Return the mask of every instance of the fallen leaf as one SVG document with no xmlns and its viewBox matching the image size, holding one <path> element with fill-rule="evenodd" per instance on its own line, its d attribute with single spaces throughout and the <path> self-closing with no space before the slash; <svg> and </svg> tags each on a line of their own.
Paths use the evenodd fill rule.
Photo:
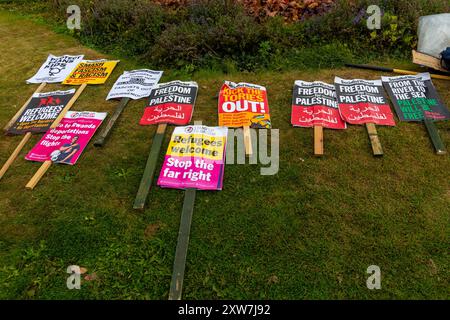
<svg viewBox="0 0 450 320">
<path fill-rule="evenodd" d="M 85 280 L 88 281 L 92 281 L 98 279 L 97 275 L 95 274 L 97 273 L 93 273 L 91 274 L 89 276 L 89 274 L 84 277 Z"/>
</svg>

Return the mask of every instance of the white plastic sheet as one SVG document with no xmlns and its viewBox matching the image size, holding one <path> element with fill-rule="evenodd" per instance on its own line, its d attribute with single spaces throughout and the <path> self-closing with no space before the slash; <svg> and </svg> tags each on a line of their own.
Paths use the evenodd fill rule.
<svg viewBox="0 0 450 320">
<path fill-rule="evenodd" d="M 419 39 L 418 44 L 418 51 L 435 57 L 440 59 L 440 53 L 450 46 L 450 12 L 441 14 L 426 16 L 421 17 L 419 21 L 418 36 Z"/>
</svg>

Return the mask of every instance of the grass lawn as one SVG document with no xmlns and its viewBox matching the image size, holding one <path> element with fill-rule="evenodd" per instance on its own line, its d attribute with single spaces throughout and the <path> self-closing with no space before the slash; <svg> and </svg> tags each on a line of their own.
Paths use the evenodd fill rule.
<svg viewBox="0 0 450 320">
<path fill-rule="evenodd" d="M 197 192 L 184 284 L 184 299 L 447 299 L 449 295 L 449 267 L 450 156 L 436 156 L 423 124 L 399 123 L 397 127 L 377 127 L 385 153 L 383 158 L 373 158 L 365 127 L 352 125 L 347 131 L 325 130 L 325 155 L 321 160 L 312 155 L 313 130 L 290 127 L 292 85 L 295 79 L 333 81 L 335 74 L 345 78 L 378 78 L 380 73 L 347 69 L 332 70 L 293 70 L 289 72 L 239 73 L 225 75 L 211 71 L 198 72 L 191 79 L 198 82 L 200 89 L 193 119 L 212 126 L 217 124 L 217 93 L 223 80 L 242 81 L 266 85 L 274 128 L 280 129 L 280 172 L 274 176 L 260 176 L 260 165 L 226 165 L 224 187 L 222 192 Z M 153 187 L 145 212 L 136 212 L 132 207 L 156 127 L 138 125 L 145 104 L 141 101 L 130 101 L 103 150 L 89 145 L 76 166 L 54 165 L 33 192 L 24 187 L 41 164 L 24 161 L 24 156 L 41 137 L 34 136 L 0 183 L 0 299 L 167 299 L 184 192 Z M 0 12 L 0 40 L 3 45 L 0 56 L 0 123 L 2 128 L 37 87 L 25 83 L 49 54 L 85 54 L 88 59 L 109 57 L 82 46 L 71 37 L 55 33 L 46 27 L 5 12 Z M 117 103 L 104 101 L 109 89 L 122 71 L 145 66 L 123 59 L 105 86 L 89 86 L 71 110 L 107 111 L 111 114 Z M 82 281 L 81 291 L 66 289 L 67 267 L 73 264 L 87 268 L 88 279 Z M 371 291 L 366 288 L 366 268 L 371 265 L 381 266 L 383 289 Z M 0 164 L 4 163 L 22 138 L 2 136 L 0 140 Z M 435 84 L 445 102 L 450 105 L 450 82 L 435 80 Z M 450 148 L 450 122 L 439 122 L 437 126 L 446 145 Z M 177 79 L 188 80 L 188 76 L 167 71 L 160 82 Z M 408 61 L 379 61 L 379 63 L 414 69 Z M 48 90 L 65 88 L 55 84 L 46 86 Z M 167 149 L 168 133 L 162 149 Z"/>
</svg>

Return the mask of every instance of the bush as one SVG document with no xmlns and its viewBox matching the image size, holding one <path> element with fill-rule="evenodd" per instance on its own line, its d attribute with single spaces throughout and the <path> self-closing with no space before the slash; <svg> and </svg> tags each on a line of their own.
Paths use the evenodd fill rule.
<svg viewBox="0 0 450 320">
<path fill-rule="evenodd" d="M 339 65 L 355 57 L 365 57 L 383 54 L 409 55 L 417 40 L 416 33 L 419 16 L 449 11 L 450 7 L 448 0 L 337 0 L 332 8 L 323 14 L 289 23 L 282 16 L 255 20 L 242 5 L 242 1 L 224 0 L 186 0 L 187 4 L 183 6 L 176 6 L 177 1 L 145 0 L 82 0 L 78 2 L 82 9 L 82 30 L 78 37 L 85 43 L 94 45 L 106 51 L 136 57 L 146 63 L 159 68 L 173 67 L 192 70 L 203 67 L 216 67 L 228 69 L 231 64 L 242 70 L 253 70 L 261 68 L 282 69 L 290 66 L 307 67 L 327 67 Z M 367 15 L 365 11 L 370 4 L 377 4 L 383 9 L 382 30 L 370 31 L 366 26 Z M 50 0 L 47 5 L 60 20 L 60 24 L 64 23 L 65 8 L 74 1 L 68 0 Z M 159 3 L 170 3 L 164 7 Z"/>
</svg>

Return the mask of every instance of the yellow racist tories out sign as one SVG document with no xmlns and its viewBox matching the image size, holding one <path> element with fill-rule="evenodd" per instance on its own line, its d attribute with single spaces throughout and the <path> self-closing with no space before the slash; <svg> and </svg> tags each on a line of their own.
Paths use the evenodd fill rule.
<svg viewBox="0 0 450 320">
<path fill-rule="evenodd" d="M 63 82 L 63 84 L 71 85 L 92 84 L 104 84 L 109 77 L 119 61 L 117 60 L 102 60 L 84 60 L 80 62 L 77 66 L 69 75 Z"/>
</svg>

